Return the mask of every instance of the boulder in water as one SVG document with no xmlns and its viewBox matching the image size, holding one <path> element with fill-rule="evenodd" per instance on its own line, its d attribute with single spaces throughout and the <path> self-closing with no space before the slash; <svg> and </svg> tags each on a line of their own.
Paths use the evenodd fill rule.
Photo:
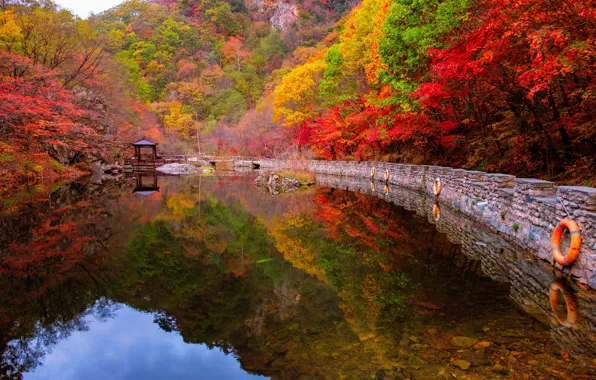
<svg viewBox="0 0 596 380">
<path fill-rule="evenodd" d="M 285 177 L 276 172 L 263 172 L 258 175 L 254 182 L 257 187 L 268 190 L 272 195 L 277 195 L 281 193 L 292 192 L 298 189 L 301 185 L 299 181 L 291 178 Z"/>
<path fill-rule="evenodd" d="M 184 175 L 193 174 L 199 172 L 200 168 L 189 164 L 169 163 L 171 164 L 166 164 L 157 168 L 156 167 L 156 171 L 163 173 L 175 175 Z"/>
</svg>

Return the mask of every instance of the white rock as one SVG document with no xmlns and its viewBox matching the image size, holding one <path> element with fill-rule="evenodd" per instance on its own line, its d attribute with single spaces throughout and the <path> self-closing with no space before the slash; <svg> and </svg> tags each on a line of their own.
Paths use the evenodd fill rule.
<svg viewBox="0 0 596 380">
<path fill-rule="evenodd" d="M 167 164 L 156 168 L 157 171 L 168 174 L 179 175 L 193 174 L 199 171 L 200 169 L 192 165 L 175 163 L 170 163 L 172 164 Z"/>
</svg>

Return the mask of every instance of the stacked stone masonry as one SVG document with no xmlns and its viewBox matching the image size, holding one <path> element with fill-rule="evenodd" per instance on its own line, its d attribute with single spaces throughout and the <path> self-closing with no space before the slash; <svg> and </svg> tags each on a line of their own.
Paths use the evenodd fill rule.
<svg viewBox="0 0 596 380">
<path fill-rule="evenodd" d="M 578 321 L 572 329 L 562 328 L 552 312 L 548 296 L 550 284 L 556 277 L 546 263 L 531 259 L 531 253 L 507 241 L 503 236 L 494 233 L 486 226 L 450 207 L 441 206 L 434 197 L 428 197 L 425 193 L 412 191 L 403 187 L 387 185 L 382 181 L 372 186 L 369 181 L 351 177 L 341 177 L 330 175 L 319 175 L 317 179 L 321 186 L 368 194 L 408 210 L 436 225 L 438 231 L 445 234 L 450 241 L 460 246 L 463 254 L 470 259 L 479 261 L 483 272 L 496 281 L 510 283 L 510 297 L 525 311 L 552 328 L 551 337 L 573 356 L 589 362 L 596 353 L 596 292 L 587 291 L 573 283 L 566 283 L 573 290 L 577 304 Z M 442 209 L 438 221 L 433 214 L 433 207 L 437 202 Z"/>
<path fill-rule="evenodd" d="M 596 289 L 596 188 L 577 186 L 557 186 L 552 182 L 528 178 L 517 178 L 511 175 L 497 174 L 434 166 L 401 164 L 376 162 L 318 161 L 292 162 L 277 160 L 259 160 L 260 167 L 265 169 L 286 168 L 309 170 L 314 173 L 370 180 L 385 185 L 403 187 L 423 193 L 434 201 L 433 186 L 435 179 L 439 178 L 442 185 L 441 193 L 436 199 L 443 208 L 448 207 L 462 213 L 483 224 L 509 241 L 529 250 L 536 256 L 553 264 L 579 282 L 589 285 L 592 289 Z M 554 227 L 563 219 L 568 217 L 572 218 L 581 228 L 582 244 L 578 259 L 571 267 L 563 268 L 554 263 L 551 252 L 551 237 Z M 569 239 L 564 237 L 561 247 L 566 251 Z M 387 172 L 390 179 L 384 181 Z"/>
</svg>

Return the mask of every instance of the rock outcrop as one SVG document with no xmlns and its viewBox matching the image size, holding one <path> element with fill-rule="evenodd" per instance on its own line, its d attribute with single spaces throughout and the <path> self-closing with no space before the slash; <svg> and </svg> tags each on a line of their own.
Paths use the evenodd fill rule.
<svg viewBox="0 0 596 380">
<path fill-rule="evenodd" d="M 278 1 L 273 13 L 272 17 L 270 19 L 270 23 L 275 27 L 283 31 L 285 31 L 298 20 L 298 11 L 297 6 L 294 0 L 281 0 Z"/>
<path fill-rule="evenodd" d="M 258 11 L 262 16 L 260 17 L 268 18 L 272 26 L 281 30 L 282 31 L 287 31 L 298 20 L 299 14 L 296 2 L 296 0 L 276 0 L 272 1 L 258 0 L 252 0 Z"/>
<path fill-rule="evenodd" d="M 281 193 L 284 193 L 296 191 L 300 186 L 300 182 L 296 180 L 291 178 L 285 177 L 276 172 L 264 172 L 259 174 L 255 180 L 255 184 L 258 188 L 269 191 L 273 195 L 277 195 Z"/>
<path fill-rule="evenodd" d="M 44 148 L 47 154 L 58 162 L 64 165 L 71 165 L 83 161 L 85 157 L 85 155 L 82 149 L 75 149 L 66 145 L 60 145 L 56 144 L 44 143 Z"/>
</svg>

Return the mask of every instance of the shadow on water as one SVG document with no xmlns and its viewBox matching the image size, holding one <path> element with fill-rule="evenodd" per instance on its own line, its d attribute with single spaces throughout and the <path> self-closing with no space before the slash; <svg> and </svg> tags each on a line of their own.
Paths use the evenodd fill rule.
<svg viewBox="0 0 596 380">
<path fill-rule="evenodd" d="M 274 197 L 253 187 L 251 174 L 227 176 L 122 178 L 99 186 L 92 183 L 70 183 L 22 201 L 0 213 L 0 348 L 3 352 L 0 372 L 14 378 L 55 362 L 48 359 L 74 334 L 90 345 L 102 345 L 85 332 L 98 327 L 89 320 L 127 323 L 116 310 L 120 304 L 151 315 L 162 331 L 180 334 L 185 344 L 199 343 L 236 357 L 245 372 L 283 379 L 303 377 L 328 378 L 552 378 L 590 378 L 594 373 L 596 347 L 594 294 L 555 276 L 551 269 L 485 228 L 423 194 L 364 181 L 319 176 L 320 187 Z M 76 374 L 77 362 L 68 365 Z"/>
</svg>

